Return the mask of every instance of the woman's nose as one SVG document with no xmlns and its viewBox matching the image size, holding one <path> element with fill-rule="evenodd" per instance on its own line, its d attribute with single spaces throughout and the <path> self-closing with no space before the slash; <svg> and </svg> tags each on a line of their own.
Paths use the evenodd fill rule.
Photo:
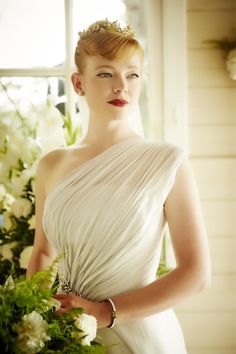
<svg viewBox="0 0 236 354">
<path fill-rule="evenodd" d="M 120 79 L 115 80 L 113 87 L 113 91 L 116 93 L 127 92 L 127 87 L 126 83 L 124 79 L 120 78 Z"/>
</svg>

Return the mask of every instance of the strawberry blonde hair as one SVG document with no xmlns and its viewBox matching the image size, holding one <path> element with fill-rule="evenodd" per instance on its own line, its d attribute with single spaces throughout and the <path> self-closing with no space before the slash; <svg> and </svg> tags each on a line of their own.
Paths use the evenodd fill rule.
<svg viewBox="0 0 236 354">
<path fill-rule="evenodd" d="M 125 59 L 129 57 L 137 51 L 140 55 L 142 61 L 144 56 L 144 51 L 141 45 L 134 35 L 131 30 L 122 30 L 120 27 L 117 31 L 111 27 L 115 22 L 112 23 L 106 20 L 96 22 L 89 26 L 88 29 L 80 33 L 80 38 L 77 43 L 74 56 L 75 64 L 79 73 L 83 74 L 85 66 L 87 56 L 99 56 L 105 58 L 109 60 L 116 60 Z M 104 24 L 110 26 L 109 28 L 104 28 Z"/>
</svg>

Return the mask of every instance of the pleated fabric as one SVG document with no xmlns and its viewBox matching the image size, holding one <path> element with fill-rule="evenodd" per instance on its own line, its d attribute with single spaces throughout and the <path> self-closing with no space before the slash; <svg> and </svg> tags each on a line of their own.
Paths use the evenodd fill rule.
<svg viewBox="0 0 236 354">
<path fill-rule="evenodd" d="M 127 293 L 135 289 L 145 286 L 156 279 L 156 272 L 160 259 L 161 243 L 166 223 L 163 206 L 168 195 L 174 184 L 177 169 L 186 156 L 184 151 L 172 144 L 151 142 L 141 138 L 132 138 L 116 143 L 98 155 L 81 164 L 78 168 L 56 185 L 46 198 L 43 217 L 43 226 L 48 239 L 55 247 L 58 254 L 66 254 L 60 265 L 60 274 L 63 279 L 68 282 L 72 290 L 91 300 L 100 301 L 105 298 Z M 182 332 L 174 312 L 171 309 L 150 317 L 116 326 L 112 329 L 105 328 L 97 331 L 102 341 L 108 344 L 118 344 L 111 347 L 107 354 L 186 354 Z"/>
</svg>

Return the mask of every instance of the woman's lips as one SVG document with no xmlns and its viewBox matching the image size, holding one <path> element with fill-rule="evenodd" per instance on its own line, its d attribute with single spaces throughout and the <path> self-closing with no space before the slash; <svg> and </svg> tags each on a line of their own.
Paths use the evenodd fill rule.
<svg viewBox="0 0 236 354">
<path fill-rule="evenodd" d="M 120 107 L 122 107 L 128 104 L 128 101 L 119 99 L 115 99 L 110 101 L 107 103 Z"/>
</svg>

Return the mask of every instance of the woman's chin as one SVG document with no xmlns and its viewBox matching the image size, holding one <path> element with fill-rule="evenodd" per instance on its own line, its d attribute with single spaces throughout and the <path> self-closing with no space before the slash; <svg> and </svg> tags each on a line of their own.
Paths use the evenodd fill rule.
<svg viewBox="0 0 236 354">
<path fill-rule="evenodd" d="M 128 118 L 129 117 L 131 113 L 130 110 L 124 107 L 120 108 L 117 109 L 111 111 L 113 112 L 110 112 L 110 115 L 109 115 L 111 119 L 119 120 L 123 120 Z"/>
</svg>

